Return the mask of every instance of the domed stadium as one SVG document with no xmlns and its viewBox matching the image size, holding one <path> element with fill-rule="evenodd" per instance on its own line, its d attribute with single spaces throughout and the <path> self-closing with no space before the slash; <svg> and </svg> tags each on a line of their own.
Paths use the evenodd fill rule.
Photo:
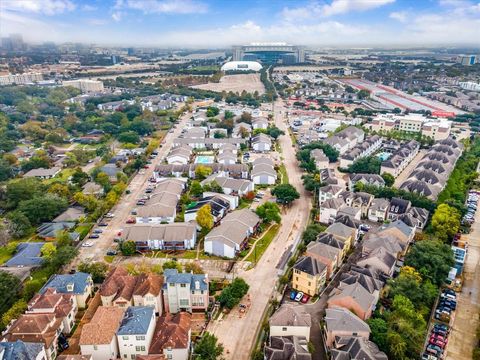
<svg viewBox="0 0 480 360">
<path fill-rule="evenodd" d="M 231 61 L 226 63 L 221 67 L 221 71 L 259 71 L 262 69 L 262 65 L 260 63 L 253 61 Z"/>
</svg>

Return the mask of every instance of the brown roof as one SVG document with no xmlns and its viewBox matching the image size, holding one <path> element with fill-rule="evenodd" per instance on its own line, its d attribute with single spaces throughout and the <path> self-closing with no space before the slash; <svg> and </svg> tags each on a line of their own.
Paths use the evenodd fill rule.
<svg viewBox="0 0 480 360">
<path fill-rule="evenodd" d="M 60 326 L 62 320 L 58 318 L 53 314 L 23 314 L 18 318 L 8 330 L 6 334 L 7 341 L 12 341 L 21 340 L 25 342 L 42 342 L 48 347 L 51 345 L 56 336 L 56 332 Z"/>
<path fill-rule="evenodd" d="M 170 347 L 174 349 L 183 349 L 187 348 L 190 340 L 191 320 L 191 316 L 189 313 L 181 312 L 173 316 L 169 314 L 158 319 L 149 351 L 150 354 L 162 354 L 164 348 Z"/>
<path fill-rule="evenodd" d="M 111 272 L 105 280 L 101 287 L 100 292 L 101 296 L 110 296 L 115 295 L 114 300 L 118 298 L 123 298 L 129 300 L 132 298 L 134 289 L 136 282 L 136 278 L 128 273 L 126 269 L 122 267 L 117 267 Z"/>
<path fill-rule="evenodd" d="M 134 290 L 134 295 L 144 296 L 147 294 L 151 294 L 156 296 L 159 295 L 163 284 L 163 277 L 158 275 L 152 274 L 140 274 L 138 278 L 136 286 Z"/>
<path fill-rule="evenodd" d="M 53 309 L 53 311 L 57 317 L 64 317 L 68 315 L 71 311 L 73 307 L 72 294 L 63 294 L 57 293 L 54 288 L 49 288 L 42 294 L 38 294 L 34 296 L 28 305 L 28 311 L 35 313 L 50 313 L 49 309 Z M 45 309 L 46 311 L 41 311 Z"/>
<path fill-rule="evenodd" d="M 109 306 L 100 306 L 95 313 L 90 323 L 84 325 L 81 333 L 79 345 L 105 344 L 109 344 L 118 329 L 123 318 L 125 309 L 119 307 Z"/>
</svg>

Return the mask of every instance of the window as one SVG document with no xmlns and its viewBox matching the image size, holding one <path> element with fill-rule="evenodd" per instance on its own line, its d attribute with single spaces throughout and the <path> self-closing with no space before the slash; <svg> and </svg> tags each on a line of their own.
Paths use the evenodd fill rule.
<svg viewBox="0 0 480 360">
<path fill-rule="evenodd" d="M 127 358 L 127 354 L 124 354 L 124 358 Z"/>
<path fill-rule="evenodd" d="M 180 306 L 183 307 L 189 306 L 189 299 L 180 299 L 179 302 Z"/>
<path fill-rule="evenodd" d="M 185 288 L 186 286 L 186 284 L 182 284 L 184 283 L 180 284 L 180 286 L 181 288 Z"/>
<path fill-rule="evenodd" d="M 175 287 L 175 283 L 169 283 L 170 288 L 171 287 Z"/>
<path fill-rule="evenodd" d="M 282 331 L 287 331 L 287 327 L 282 327 Z"/>
<path fill-rule="evenodd" d="M 123 341 L 124 340 L 128 340 L 129 338 L 129 336 L 122 336 Z"/>
<path fill-rule="evenodd" d="M 136 359 L 136 354 L 131 354 L 131 359 L 134 360 Z"/>
<path fill-rule="evenodd" d="M 171 354 L 167 354 L 167 359 L 173 359 L 173 355 Z"/>
<path fill-rule="evenodd" d="M 145 336 L 136 336 L 136 340 L 145 340 Z"/>
<path fill-rule="evenodd" d="M 93 346 L 94 350 L 98 350 L 98 346 L 96 345 Z"/>
</svg>

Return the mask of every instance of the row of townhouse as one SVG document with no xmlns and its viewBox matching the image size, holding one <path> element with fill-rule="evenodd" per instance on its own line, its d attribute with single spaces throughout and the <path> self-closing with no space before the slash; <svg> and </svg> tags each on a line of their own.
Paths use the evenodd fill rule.
<svg viewBox="0 0 480 360">
<path fill-rule="evenodd" d="M 332 136 L 328 138 L 323 140 L 323 143 L 327 144 L 339 151 L 340 155 L 344 155 L 347 151 L 353 148 L 358 144 L 362 143 L 365 138 L 365 132 L 361 129 L 353 126 L 349 126 Z"/>
<path fill-rule="evenodd" d="M 319 189 L 320 206 L 319 217 L 320 222 L 326 224 L 330 224 L 340 215 L 347 215 L 358 221 L 368 218 L 371 221 L 379 222 L 392 221 L 399 219 L 418 229 L 423 229 L 428 220 L 429 212 L 425 209 L 417 207 L 412 207 L 410 201 L 397 198 L 393 198 L 389 200 L 384 198 L 376 198 L 372 195 L 364 192 L 357 192 L 345 191 L 341 187 L 334 185 L 327 185 Z M 361 181 L 358 176 L 352 176 L 350 182 L 352 184 Z M 366 179 L 376 182 L 376 178 L 370 176 L 362 179 Z M 354 185 L 349 186 L 354 187 Z"/>
<path fill-rule="evenodd" d="M 388 173 L 397 178 L 405 169 L 408 165 L 415 157 L 419 153 L 420 145 L 417 141 L 413 140 L 406 142 L 400 143 L 393 140 L 384 145 L 384 149 L 390 150 L 388 159 L 382 161 L 380 173 Z"/>
<path fill-rule="evenodd" d="M 365 138 L 363 141 L 347 151 L 341 156 L 339 161 L 340 167 L 346 168 L 352 164 L 357 160 L 361 158 L 369 156 L 376 152 L 382 145 L 383 140 L 380 136 L 376 135 L 372 135 Z"/>
<path fill-rule="evenodd" d="M 212 173 L 217 173 L 225 177 L 245 179 L 249 179 L 249 167 L 245 164 L 224 164 L 214 163 L 212 164 L 161 164 L 156 166 L 154 170 L 154 179 L 160 179 L 166 177 L 186 177 L 194 179 L 196 176 L 196 169 L 201 166 L 210 168 Z"/>
<path fill-rule="evenodd" d="M 341 265 L 345 259 L 347 254 L 353 247 L 358 238 L 358 232 L 359 222 L 347 215 L 339 215 L 333 224 L 332 224 L 322 233 L 318 236 L 317 240 L 308 244 L 305 254 L 293 265 L 292 288 L 312 296 L 318 295 L 328 280 L 332 278 L 336 271 Z"/>
<path fill-rule="evenodd" d="M 99 306 L 89 323 L 83 326 L 79 342 L 81 354 L 89 357 L 93 360 L 108 360 L 118 358 L 132 360 L 142 357 L 154 356 L 176 360 L 188 360 L 191 344 L 191 315 L 186 312 L 156 317 L 153 308 L 148 306 L 130 306 L 126 308 L 122 308 L 111 306 Z"/>
<path fill-rule="evenodd" d="M 93 281 L 89 274 L 79 272 L 71 275 L 53 275 L 39 292 L 32 299 L 28 304 L 27 309 L 24 313 L 10 323 L 2 334 L 1 341 L 9 351 L 19 351 L 27 349 L 25 343 L 34 343 L 33 348 L 35 356 L 41 356 L 41 359 L 54 360 L 57 356 L 59 349 L 64 349 L 69 346 L 66 338 L 73 330 L 77 313 L 79 308 L 85 308 L 88 300 L 93 292 Z"/>
<path fill-rule="evenodd" d="M 136 224 L 150 224 L 173 223 L 177 214 L 177 208 L 178 202 L 186 186 L 185 181 L 179 179 L 165 178 L 158 180 L 153 191 L 149 194 L 148 198 L 143 205 L 138 207 L 136 211 Z"/>
<path fill-rule="evenodd" d="M 258 185 L 273 185 L 277 180 L 277 173 L 275 169 L 274 163 L 272 159 L 265 157 L 261 157 L 254 160 L 252 164 L 251 177 L 253 184 Z"/>
<path fill-rule="evenodd" d="M 450 136 L 452 121 L 442 118 L 436 118 L 428 117 L 422 114 L 410 113 L 412 114 L 379 114 L 365 125 L 372 131 L 378 132 L 403 131 L 407 132 L 420 133 L 435 140 L 442 140 L 447 138 Z"/>
<path fill-rule="evenodd" d="M 461 155 L 464 147 L 458 142 L 450 138 L 436 142 L 434 146 L 428 151 L 410 174 L 406 180 L 400 185 L 400 189 L 419 194 L 428 198 L 435 200 L 446 184 L 450 174 L 453 170 L 458 159 Z"/>
<path fill-rule="evenodd" d="M 185 145 L 189 145 L 194 149 L 218 149 L 226 144 L 230 144 L 235 146 L 239 149 L 241 144 L 246 144 L 246 140 L 241 138 L 177 138 L 173 140 L 173 146 L 176 147 Z"/>
<path fill-rule="evenodd" d="M 314 161 L 316 168 L 320 171 L 324 169 L 328 169 L 329 165 L 329 160 L 327 156 L 325 154 L 322 149 L 312 149 L 310 153 L 310 158 Z"/>
</svg>

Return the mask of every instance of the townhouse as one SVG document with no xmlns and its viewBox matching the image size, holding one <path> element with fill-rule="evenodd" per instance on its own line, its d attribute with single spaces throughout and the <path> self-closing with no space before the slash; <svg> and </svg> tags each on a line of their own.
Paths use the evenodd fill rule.
<svg viewBox="0 0 480 360">
<path fill-rule="evenodd" d="M 305 311 L 304 307 L 298 304 L 284 303 L 277 310 L 269 319 L 270 337 L 281 337 L 294 336 L 304 338 L 308 341 L 310 340 L 310 330 L 312 323 L 311 315 Z"/>
<path fill-rule="evenodd" d="M 224 194 L 231 195 L 235 195 L 241 197 L 254 190 L 254 184 L 252 181 L 244 179 L 237 179 L 220 176 L 217 174 L 213 174 L 201 182 L 202 187 L 203 186 L 212 182 L 216 182 L 222 189 Z"/>
<path fill-rule="evenodd" d="M 358 173 L 354 174 L 350 174 L 349 176 L 348 185 L 348 190 L 353 191 L 354 191 L 356 183 L 360 183 L 364 185 L 381 187 L 385 186 L 385 182 L 384 180 L 380 175 L 376 174 L 369 174 Z"/>
<path fill-rule="evenodd" d="M 164 273 L 163 296 L 165 311 L 173 314 L 181 311 L 192 312 L 197 311 L 204 312 L 208 308 L 209 300 L 209 286 L 207 274 L 178 273 L 178 270 L 174 269 L 166 269 Z"/>
<path fill-rule="evenodd" d="M 327 273 L 326 274 L 327 279 L 331 279 L 335 272 L 338 267 L 341 263 L 341 250 L 335 247 L 322 243 L 315 241 L 308 243 L 305 256 L 310 257 L 315 259 L 326 266 Z"/>
<path fill-rule="evenodd" d="M 204 206 L 209 205 L 215 224 L 225 217 L 230 210 L 230 203 L 225 200 L 219 196 L 213 195 L 215 196 L 206 197 L 201 199 L 185 210 L 184 217 L 184 222 L 196 221 L 197 212 Z"/>
<path fill-rule="evenodd" d="M 184 165 L 189 163 L 191 159 L 192 155 L 192 149 L 191 147 L 187 145 L 183 145 L 183 146 L 176 147 L 170 150 L 169 154 L 166 156 L 166 160 L 168 164 L 182 164 Z"/>
<path fill-rule="evenodd" d="M 186 250 L 195 248 L 197 234 L 196 230 L 197 226 L 193 223 L 172 223 L 168 224 L 139 224 L 126 228 L 122 234 L 122 237 L 125 241 L 130 240 L 135 242 L 137 251 L 166 250 Z"/>
<path fill-rule="evenodd" d="M 99 306 L 89 323 L 83 325 L 82 331 L 79 339 L 80 351 L 82 355 L 90 355 L 93 360 L 107 360 L 119 358 L 118 341 L 116 333 L 124 317 L 125 308 L 123 308 L 112 306 Z"/>
<path fill-rule="evenodd" d="M 366 320 L 371 317 L 373 311 L 376 305 L 376 298 L 370 293 L 359 283 L 354 283 L 352 284 L 340 284 L 339 286 L 332 290 L 327 301 L 328 308 L 332 308 L 339 307 L 349 309 L 361 319 Z"/>
<path fill-rule="evenodd" d="M 191 338 L 192 316 L 191 314 L 184 312 L 180 312 L 172 316 L 169 314 L 158 318 L 149 350 L 149 355 L 163 355 L 165 359 L 178 360 L 188 360 L 191 346 Z"/>
<path fill-rule="evenodd" d="M 339 167 L 346 168 L 352 164 L 359 159 L 365 157 L 369 156 L 376 152 L 380 148 L 382 144 L 382 138 L 377 135 L 367 136 L 361 143 L 359 143 L 352 148 L 348 150 L 342 155 L 340 157 Z"/>
<path fill-rule="evenodd" d="M 357 336 L 353 335 L 353 336 L 340 337 L 336 338 L 332 348 L 330 351 L 331 356 L 331 360 L 357 359 L 380 360 L 389 360 L 386 354 L 379 350 L 376 344 L 361 336 Z"/>
<path fill-rule="evenodd" d="M 249 237 L 255 233 L 260 223 L 260 219 L 254 212 L 247 208 L 229 213 L 222 221 L 220 225 L 214 228 L 205 236 L 204 243 L 204 251 L 209 254 L 229 258 L 233 258 L 242 250 L 247 246 Z"/>
<path fill-rule="evenodd" d="M 88 300 L 93 293 L 93 280 L 89 273 L 77 272 L 74 274 L 53 274 L 43 287 L 39 291 L 40 295 L 44 293 L 49 289 L 53 289 L 60 294 L 71 294 L 75 297 L 77 305 L 81 309 L 85 308 Z"/>
<path fill-rule="evenodd" d="M 252 182 L 257 185 L 273 185 L 277 180 L 277 173 L 274 167 L 274 161 L 266 157 L 260 157 L 253 161 L 251 176 Z"/>
<path fill-rule="evenodd" d="M 461 156 L 463 149 L 461 144 L 449 138 L 436 142 L 434 146 L 429 150 L 404 182 L 400 185 L 400 189 L 419 194 L 433 200 L 435 200 L 445 186 L 451 172 L 454 168 L 457 160 Z"/>
<path fill-rule="evenodd" d="M 384 198 L 375 198 L 372 202 L 368 211 L 368 218 L 370 221 L 379 222 L 384 222 L 387 218 L 387 213 L 390 206 L 390 201 Z"/>
<path fill-rule="evenodd" d="M 142 274 L 135 276 L 129 274 L 125 268 L 119 266 L 111 271 L 100 288 L 100 295 L 103 306 L 113 306 L 122 308 L 126 308 L 130 306 L 150 306 L 154 309 L 155 313 L 161 314 L 163 307 L 163 299 L 161 291 L 163 284 L 163 280 L 161 276 L 153 274 Z"/>
<path fill-rule="evenodd" d="M 226 144 L 230 144 L 235 145 L 239 149 L 241 144 L 246 144 L 246 140 L 242 138 L 187 138 L 177 138 L 173 140 L 173 146 L 175 147 L 184 145 L 188 145 L 195 149 L 217 149 Z"/>
<path fill-rule="evenodd" d="M 393 152 L 389 153 L 388 158 L 383 161 L 382 160 L 380 174 L 388 173 L 397 178 L 405 169 L 416 156 L 419 151 L 420 145 L 416 140 L 412 140 L 407 142 L 401 143 Z"/>
<path fill-rule="evenodd" d="M 253 137 L 252 136 L 251 143 L 252 149 L 256 152 L 267 152 L 271 151 L 272 145 L 272 141 L 270 136 L 269 136 L 265 134 L 261 133 L 257 135 Z"/>
<path fill-rule="evenodd" d="M 158 179 L 166 177 L 186 177 L 194 179 L 196 176 L 196 169 L 200 166 L 211 168 L 211 173 L 218 173 L 226 177 L 249 179 L 249 167 L 245 164 L 223 164 L 213 163 L 211 164 L 198 164 L 176 165 L 163 164 L 155 166 L 153 178 Z"/>
<path fill-rule="evenodd" d="M 358 144 L 363 142 L 365 138 L 365 134 L 363 130 L 359 128 L 353 126 L 349 126 L 323 141 L 324 143 L 329 145 L 336 149 L 342 155 L 346 153 L 349 150 L 353 148 Z"/>
<path fill-rule="evenodd" d="M 147 306 L 129 306 L 126 310 L 116 333 L 119 350 L 119 356 L 123 359 L 135 360 L 137 355 L 147 355 L 154 333 L 156 322 L 154 308 Z"/>
<path fill-rule="evenodd" d="M 312 149 L 310 153 L 310 157 L 314 162 L 317 169 L 318 170 L 320 170 L 327 169 L 329 165 L 329 160 L 327 156 L 324 153 L 322 149 Z"/>
<path fill-rule="evenodd" d="M 21 340 L 17 340 L 12 342 L 8 342 L 4 341 L 0 342 L 0 359 L 5 360 L 15 360 L 19 359 L 26 360 L 45 360 L 47 356 L 44 345 L 41 343 L 35 343 L 25 342 Z"/>
<path fill-rule="evenodd" d="M 325 284 L 327 277 L 327 266 L 323 263 L 317 260 L 315 257 L 303 256 L 295 263 L 293 267 L 292 288 L 310 296 L 314 296 L 319 294 L 321 289 Z"/>
<path fill-rule="evenodd" d="M 328 349 L 332 347 L 337 337 L 350 336 L 359 336 L 368 339 L 370 335 L 370 328 L 366 322 L 361 319 L 349 310 L 344 308 L 327 308 L 325 317 L 324 318 L 324 328 L 326 336 L 325 344 Z"/>
</svg>

